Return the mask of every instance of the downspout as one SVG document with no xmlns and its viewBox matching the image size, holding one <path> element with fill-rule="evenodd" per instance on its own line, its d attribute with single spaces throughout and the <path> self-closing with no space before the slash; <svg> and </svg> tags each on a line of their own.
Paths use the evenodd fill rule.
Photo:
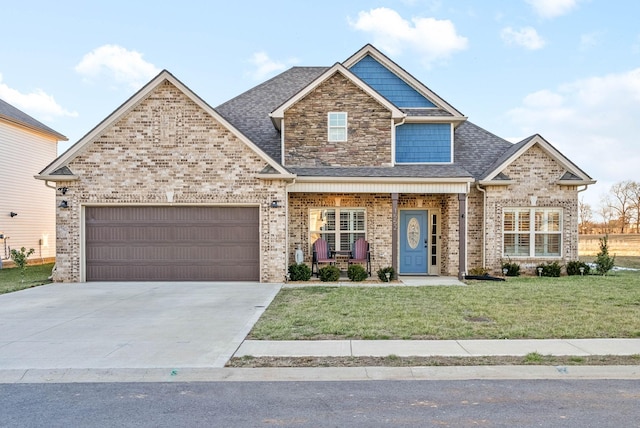
<svg viewBox="0 0 640 428">
<path fill-rule="evenodd" d="M 485 269 L 486 267 L 485 246 L 486 248 L 486 217 L 487 213 L 486 198 L 487 198 L 486 194 L 486 190 L 480 187 L 479 183 L 476 183 L 476 187 L 483 195 L 483 210 L 482 233 L 482 249 L 481 253 L 482 257 L 482 268 Z"/>
<path fill-rule="evenodd" d="M 53 189 L 56 190 L 57 188 L 56 186 L 52 186 L 49 184 L 49 180 L 45 180 L 45 186 Z"/>
</svg>

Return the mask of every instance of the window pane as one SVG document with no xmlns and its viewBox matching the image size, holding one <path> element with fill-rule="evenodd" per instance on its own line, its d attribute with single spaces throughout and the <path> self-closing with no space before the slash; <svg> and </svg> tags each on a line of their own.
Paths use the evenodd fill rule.
<svg viewBox="0 0 640 428">
<path fill-rule="evenodd" d="M 550 256 L 560 256 L 561 238 L 561 234 L 537 234 L 535 238 L 535 256 L 541 256 L 539 257 Z"/>
<path fill-rule="evenodd" d="M 515 212 L 511 211 L 509 212 L 505 212 L 504 215 L 504 231 L 507 232 L 511 232 L 515 231 Z"/>
<path fill-rule="evenodd" d="M 548 214 L 547 230 L 551 232 L 552 231 L 560 231 L 560 213 L 556 211 L 549 211 Z"/>
<path fill-rule="evenodd" d="M 522 231 L 527 232 L 530 230 L 530 212 L 528 211 L 520 211 L 518 214 L 518 231 Z"/>
<path fill-rule="evenodd" d="M 528 234 L 504 234 L 504 254 L 507 256 L 529 256 L 529 249 L 530 239 Z"/>
<path fill-rule="evenodd" d="M 341 238 L 340 249 L 346 251 L 353 251 L 353 245 L 357 239 L 365 238 L 365 233 L 341 233 Z"/>
</svg>

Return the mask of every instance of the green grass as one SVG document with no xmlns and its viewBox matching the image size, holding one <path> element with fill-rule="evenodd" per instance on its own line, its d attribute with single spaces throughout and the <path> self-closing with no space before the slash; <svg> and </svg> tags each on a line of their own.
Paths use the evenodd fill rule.
<svg viewBox="0 0 640 428">
<path fill-rule="evenodd" d="M 50 264 L 36 265 L 29 265 L 26 269 L 23 283 L 20 270 L 19 268 L 0 269 L 0 294 L 8 293 L 44 284 L 51 283 L 51 282 L 48 278 L 51 274 L 54 263 L 48 263 Z"/>
<path fill-rule="evenodd" d="M 281 290 L 250 333 L 250 338 L 267 340 L 334 339 L 479 339 L 640 337 L 640 272 L 617 272 L 604 277 L 598 276 L 547 278 L 528 277 L 510 278 L 505 282 L 473 281 L 466 287 L 330 287 L 314 286 Z"/>
</svg>

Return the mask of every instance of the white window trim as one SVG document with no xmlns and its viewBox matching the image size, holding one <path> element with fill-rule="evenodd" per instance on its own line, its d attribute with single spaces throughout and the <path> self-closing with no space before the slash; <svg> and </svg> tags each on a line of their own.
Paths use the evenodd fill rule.
<svg viewBox="0 0 640 428">
<path fill-rule="evenodd" d="M 518 259 L 561 259 L 563 256 L 563 246 L 565 238 L 564 228 L 563 230 L 564 213 L 562 208 L 552 207 L 508 207 L 503 209 L 502 218 L 502 253 L 503 257 Z M 560 236 L 559 255 L 536 255 L 535 248 L 535 239 L 536 235 L 550 235 L 552 234 Z M 517 235 L 520 234 L 529 234 L 529 255 L 516 255 L 506 254 L 505 249 L 505 235 Z M 559 223 L 559 230 L 552 232 L 535 230 L 535 213 L 540 211 L 545 212 L 556 212 L 560 214 Z M 520 231 L 516 230 L 512 232 L 505 231 L 505 214 L 508 212 L 526 212 L 529 211 L 529 231 Z"/>
<path fill-rule="evenodd" d="M 310 207 L 308 215 L 309 219 L 307 230 L 308 237 L 310 245 L 312 248 L 311 236 L 314 234 L 335 234 L 335 244 L 340 242 L 340 234 L 359 233 L 363 233 L 366 241 L 367 237 L 367 209 L 363 207 Z M 336 226 L 336 230 L 330 231 L 311 230 L 311 212 L 314 210 L 335 210 Z M 343 211 L 360 210 L 364 212 L 364 230 L 339 230 L 340 220 L 340 211 Z"/>
<path fill-rule="evenodd" d="M 347 112 L 329 112 L 327 115 L 327 140 L 330 142 L 346 142 L 348 138 L 348 116 Z M 345 122 L 344 126 L 331 126 L 331 114 L 340 114 L 344 115 Z M 344 129 L 344 139 L 331 139 L 331 129 Z"/>
</svg>

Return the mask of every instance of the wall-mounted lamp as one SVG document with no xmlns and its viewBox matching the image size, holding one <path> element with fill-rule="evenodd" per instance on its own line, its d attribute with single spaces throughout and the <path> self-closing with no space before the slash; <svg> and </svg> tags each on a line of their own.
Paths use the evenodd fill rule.
<svg viewBox="0 0 640 428">
<path fill-rule="evenodd" d="M 61 187 L 56 190 L 61 191 L 62 195 L 65 195 L 67 192 L 68 188 L 66 187 Z"/>
<path fill-rule="evenodd" d="M 278 200 L 273 200 L 271 203 L 271 208 L 278 208 L 280 207 L 279 202 Z"/>
<path fill-rule="evenodd" d="M 12 218 L 18 215 L 18 214 L 12 211 L 11 213 L 10 211 L 10 217 L 12 217 Z"/>
<path fill-rule="evenodd" d="M 68 207 L 68 202 L 66 200 L 62 200 L 58 206 L 58 207 L 63 208 L 68 208 L 69 206 Z"/>
</svg>

